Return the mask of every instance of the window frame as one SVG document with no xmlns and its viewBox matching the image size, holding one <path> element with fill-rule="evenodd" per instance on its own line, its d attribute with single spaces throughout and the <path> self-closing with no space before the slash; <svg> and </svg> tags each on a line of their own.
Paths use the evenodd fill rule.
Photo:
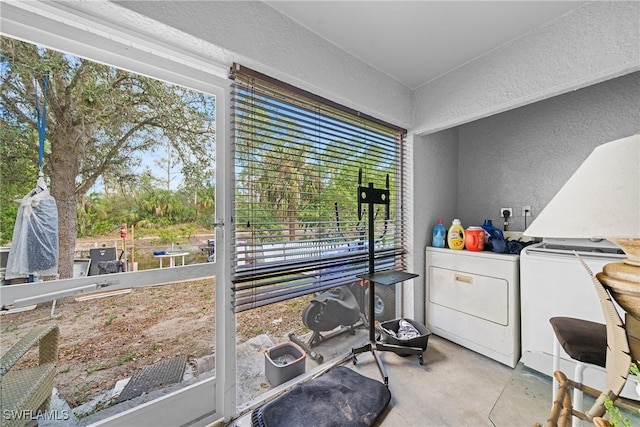
<svg viewBox="0 0 640 427">
<path fill-rule="evenodd" d="M 106 275 L 96 280 L 96 276 L 58 280 L 20 285 L 13 285 L 2 290 L 0 304 L 9 306 L 14 304 L 25 305 L 101 289 L 112 290 L 216 276 L 216 329 L 215 348 L 224 350 L 216 352 L 216 372 L 215 376 L 98 422 L 93 425 L 184 425 L 195 421 L 212 422 L 222 417 L 229 419 L 236 411 L 235 321 L 233 312 L 229 309 L 230 291 L 223 284 L 230 280 L 227 252 L 232 248 L 226 238 L 225 229 L 230 227 L 230 219 L 228 185 L 225 172 L 230 164 L 226 141 L 228 93 L 227 69 L 218 64 L 205 61 L 190 52 L 191 46 L 183 40 L 175 46 L 112 23 L 125 22 L 132 13 L 115 5 L 107 5 L 103 16 L 89 16 L 64 4 L 37 2 L 3 2 L 1 20 L 3 35 L 39 45 L 210 94 L 216 97 L 216 224 L 215 230 L 217 249 L 215 262 L 160 269 Z M 172 411 L 166 410 L 168 403 Z"/>
</svg>

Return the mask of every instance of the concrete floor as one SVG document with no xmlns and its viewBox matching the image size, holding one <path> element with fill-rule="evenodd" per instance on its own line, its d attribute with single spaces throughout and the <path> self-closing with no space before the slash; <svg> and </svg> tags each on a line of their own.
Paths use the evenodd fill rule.
<svg viewBox="0 0 640 427">
<path fill-rule="evenodd" d="M 381 353 L 389 376 L 389 387 L 392 393 L 392 398 L 389 410 L 379 425 L 397 426 L 402 425 L 445 426 L 490 426 L 489 414 L 512 374 L 513 369 L 433 335 L 424 356 L 424 365 L 420 366 L 413 357 L 404 358 L 391 353 Z M 374 378 L 378 368 L 373 361 L 367 364 L 363 362 L 355 366 L 361 373 Z"/>
<path fill-rule="evenodd" d="M 388 374 L 388 386 L 391 393 L 390 403 L 377 421 L 376 426 L 390 427 L 401 426 L 448 426 L 531 427 L 535 422 L 545 423 L 551 406 L 551 379 L 527 368 L 521 363 L 514 369 L 437 336 L 430 334 L 424 356 L 424 364 L 420 365 L 417 355 L 401 357 L 391 352 L 377 352 Z M 238 396 L 243 416 L 230 422 L 227 427 L 251 427 L 251 410 L 263 404 L 265 398 L 273 398 L 295 384 L 296 379 L 272 389 L 265 377 L 264 349 L 277 345 L 268 336 L 260 336 L 238 346 Z M 307 356 L 305 362 L 305 376 L 319 375 L 325 370 L 341 362 L 362 375 L 383 382 L 373 354 L 369 352 L 359 353 L 355 366 L 348 358 L 351 349 L 368 341 L 368 330 L 359 327 L 354 334 L 340 334 L 314 347 L 314 351 L 323 355 L 326 364 L 320 365 Z M 166 389 L 153 391 L 146 395 L 106 409 L 76 422 L 62 421 L 43 422 L 41 426 L 60 427 L 87 425 L 124 410 L 119 406 L 127 404 L 131 407 L 152 399 L 185 385 L 185 383 L 171 385 Z M 65 402 L 55 398 L 52 402 L 52 409 L 69 409 Z M 632 416 L 633 425 L 640 425 L 640 416 Z M 224 426 L 221 419 L 212 426 Z M 299 337 L 305 342 L 307 337 Z"/>
<path fill-rule="evenodd" d="M 522 366 L 514 369 L 437 336 L 431 334 L 424 357 L 424 365 L 419 364 L 417 356 L 403 357 L 390 352 L 378 352 L 389 376 L 389 387 L 392 397 L 388 407 L 377 422 L 378 426 L 487 426 L 507 427 L 530 426 L 536 422 L 544 423 L 548 417 L 551 395 L 551 382 L 547 377 L 522 373 Z M 356 366 L 349 361 L 345 365 L 368 377 L 383 381 L 372 353 L 358 354 Z M 337 353 L 349 348 L 350 343 L 368 337 L 360 332 L 355 337 L 331 338 L 333 350 L 320 346 L 313 348 L 324 354 L 327 361 L 331 356 L 330 351 Z M 235 427 L 251 427 L 250 413 L 230 423 Z M 318 368 L 317 363 L 307 360 L 308 368 Z"/>
<path fill-rule="evenodd" d="M 489 414 L 506 384 L 511 376 L 512 369 L 436 336 L 431 336 L 424 357 L 424 365 L 420 366 L 415 356 L 403 357 L 388 352 L 380 353 L 389 377 L 389 389 L 393 395 L 388 409 L 379 422 L 380 426 L 491 426 Z M 380 379 L 378 368 L 372 356 L 364 354 L 359 357 L 355 370 L 371 378 Z"/>
<path fill-rule="evenodd" d="M 514 369 L 435 335 L 430 335 L 424 356 L 424 364 L 420 365 L 417 355 L 403 357 L 391 352 L 378 352 L 388 376 L 388 386 L 391 393 L 391 402 L 376 422 L 377 427 L 414 426 L 418 427 L 445 426 L 531 427 L 535 422 L 546 423 L 551 405 L 551 379 L 527 368 L 521 363 Z M 242 416 L 230 422 L 226 427 L 251 427 L 251 411 L 263 403 L 265 398 L 273 398 L 296 384 L 296 379 L 271 389 L 265 376 L 264 349 L 277 345 L 268 336 L 260 336 L 238 346 L 238 396 Z M 323 356 L 326 364 L 320 365 L 308 356 L 305 361 L 305 376 L 319 375 L 325 370 L 341 362 L 362 375 L 383 382 L 373 354 L 369 352 L 359 354 L 355 365 L 347 359 L 351 349 L 368 341 L 368 330 L 359 327 L 354 335 L 346 333 L 333 337 L 312 349 Z M 145 396 L 111 407 L 78 421 L 75 425 L 86 425 L 123 410 L 117 406 L 127 403 L 134 406 L 141 403 L 140 399 L 150 400 L 158 396 L 154 394 L 170 390 L 152 392 Z M 66 427 L 72 424 L 67 423 L 42 423 L 51 427 Z M 211 426 L 225 426 L 221 419 Z M 307 337 L 299 337 L 305 342 Z"/>
</svg>

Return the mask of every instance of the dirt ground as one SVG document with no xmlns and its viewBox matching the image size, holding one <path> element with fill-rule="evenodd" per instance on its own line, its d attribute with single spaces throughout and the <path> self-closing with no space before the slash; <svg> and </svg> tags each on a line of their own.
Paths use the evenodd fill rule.
<svg viewBox="0 0 640 427">
<path fill-rule="evenodd" d="M 0 345 L 2 354 L 32 327 L 55 324 L 60 327 L 59 357 L 55 383 L 59 396 L 74 408 L 113 388 L 117 381 L 131 376 L 143 367 L 177 355 L 186 354 L 191 365 L 200 357 L 214 353 L 215 319 L 215 288 L 213 279 L 133 289 L 130 293 L 85 301 L 68 298 L 56 301 L 55 316 L 51 318 L 51 303 L 41 304 L 33 310 L 0 315 Z M 301 321 L 301 311 L 311 296 L 237 314 L 238 343 L 264 333 L 278 340 L 291 332 L 301 334 L 307 331 Z M 37 364 L 37 353 L 33 350 L 20 363 L 24 366 Z"/>
</svg>

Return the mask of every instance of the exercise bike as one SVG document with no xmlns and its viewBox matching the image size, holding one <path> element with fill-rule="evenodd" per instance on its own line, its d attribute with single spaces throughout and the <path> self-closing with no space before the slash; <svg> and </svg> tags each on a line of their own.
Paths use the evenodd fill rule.
<svg viewBox="0 0 640 427">
<path fill-rule="evenodd" d="M 289 339 L 304 348 L 308 356 L 319 363 L 323 363 L 323 356 L 313 351 L 313 347 L 331 338 L 344 333 L 355 334 L 355 329 L 360 326 L 368 327 L 368 305 L 364 302 L 370 298 L 363 281 L 354 277 L 353 281 L 345 285 L 335 287 L 319 293 L 311 300 L 301 313 L 303 324 L 313 332 L 309 340 L 305 342 L 296 337 L 294 333 L 289 333 Z M 374 318 L 382 321 L 392 319 L 395 308 L 395 292 L 393 288 L 385 287 L 380 287 L 376 292 L 374 304 L 375 308 Z M 360 239 L 349 243 L 334 253 L 347 252 L 367 249 L 364 240 Z M 329 280 L 334 276 L 337 278 L 343 276 L 343 267 L 334 267 L 321 271 L 319 276 Z M 337 201 L 335 206 L 337 229 L 343 239 L 347 240 L 340 227 L 340 219 Z M 358 223 L 355 228 L 360 233 L 364 232 Z M 380 240 L 385 236 L 387 229 L 385 220 L 385 228 Z M 322 332 L 330 332 L 323 336 Z"/>
<path fill-rule="evenodd" d="M 302 311 L 302 320 L 306 327 L 312 330 L 312 335 L 307 343 L 296 337 L 294 333 L 289 333 L 289 339 L 303 348 L 311 359 L 321 364 L 324 359 L 322 355 L 314 351 L 313 347 L 337 335 L 347 332 L 354 336 L 356 327 L 363 324 L 360 308 L 356 298 L 347 285 L 332 288 L 317 295 Z M 323 335 L 322 332 L 329 332 L 330 333 Z"/>
</svg>

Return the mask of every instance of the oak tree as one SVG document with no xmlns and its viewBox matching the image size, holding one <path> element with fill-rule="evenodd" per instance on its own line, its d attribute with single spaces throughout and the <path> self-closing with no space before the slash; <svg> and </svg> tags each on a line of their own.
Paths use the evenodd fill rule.
<svg viewBox="0 0 640 427">
<path fill-rule="evenodd" d="M 35 109 L 36 90 L 47 103 L 44 173 L 49 180 L 51 193 L 57 202 L 59 217 L 59 272 L 61 278 L 71 277 L 77 231 L 78 205 L 100 177 L 125 181 L 137 178 L 130 172 L 141 162 L 140 154 L 165 149 L 168 145 L 190 181 L 204 182 L 212 173 L 215 126 L 214 117 L 215 101 L 212 96 L 126 71 L 2 36 L 1 41 L 2 84 L 0 95 L 2 104 L 3 156 L 6 151 L 19 158 L 22 163 L 34 161 L 24 172 L 33 175 L 33 164 L 37 165 L 38 136 Z M 2 179 L 3 193 L 23 170 L 20 163 L 14 163 L 13 174 L 4 169 Z M 45 79 L 49 80 L 45 90 Z M 24 196 L 17 194 L 6 197 Z"/>
</svg>

